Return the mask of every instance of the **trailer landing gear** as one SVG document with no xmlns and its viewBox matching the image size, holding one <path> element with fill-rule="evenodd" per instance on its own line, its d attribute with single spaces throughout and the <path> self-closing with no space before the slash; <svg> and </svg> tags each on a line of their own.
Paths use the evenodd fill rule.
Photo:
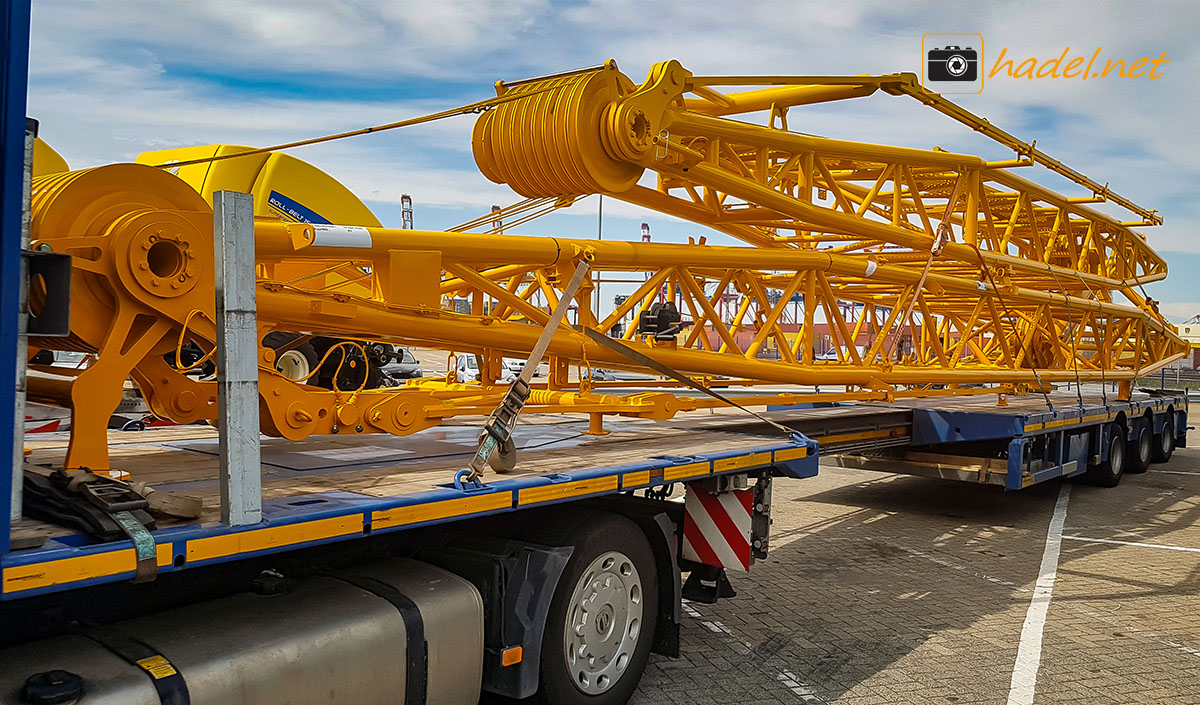
<svg viewBox="0 0 1200 705">
<path fill-rule="evenodd" d="M 716 604 L 719 599 L 735 597 L 737 595 L 726 575 L 725 568 L 703 564 L 695 564 L 683 586 L 682 597 L 692 602 L 707 604 Z"/>
</svg>

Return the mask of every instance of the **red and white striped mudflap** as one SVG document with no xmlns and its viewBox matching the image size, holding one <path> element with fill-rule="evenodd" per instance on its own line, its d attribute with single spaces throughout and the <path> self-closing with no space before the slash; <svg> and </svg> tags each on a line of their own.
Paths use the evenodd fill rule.
<svg viewBox="0 0 1200 705">
<path fill-rule="evenodd" d="M 61 419 L 43 420 L 34 421 L 27 415 L 25 423 L 24 434 L 50 433 L 58 430 L 62 421 Z"/>
<path fill-rule="evenodd" d="M 703 489 L 702 483 L 690 483 L 687 487 L 685 502 L 683 557 L 688 560 L 732 570 L 748 572 L 751 561 L 751 542 L 754 490 L 732 490 L 714 494 Z"/>
</svg>

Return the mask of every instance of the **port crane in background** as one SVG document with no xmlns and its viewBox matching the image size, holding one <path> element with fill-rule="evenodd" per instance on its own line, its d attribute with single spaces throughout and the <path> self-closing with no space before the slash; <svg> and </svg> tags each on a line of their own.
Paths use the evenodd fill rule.
<svg viewBox="0 0 1200 705">
<path fill-rule="evenodd" d="M 588 337 L 583 329 L 606 335 L 629 313 L 635 317 L 622 336 L 626 346 L 698 381 L 722 375 L 730 385 L 826 385 L 823 393 L 752 391 L 742 403 L 756 405 L 813 400 L 879 400 L 952 394 L 1019 394 L 1047 390 L 1056 382 L 1119 382 L 1127 394 L 1131 382 L 1187 354 L 1185 344 L 1141 289 L 1166 276 L 1166 264 L 1138 231 L 1081 203 L 1103 197 L 1127 206 L 1153 225 L 1157 217 L 1097 185 L 1095 198 L 1071 199 L 1016 175 L 1014 168 L 1049 159 L 1030 146 L 1006 163 L 942 151 L 882 146 L 816 137 L 788 128 L 802 123 L 801 105 L 866 96 L 878 90 L 924 96 L 909 77 L 697 77 L 672 60 L 657 64 L 639 87 L 609 62 L 598 68 L 497 85 L 503 102 L 480 115 L 471 142 L 480 171 L 528 200 L 448 232 L 259 219 L 255 222 L 259 338 L 280 330 L 476 353 L 482 362 L 479 385 L 427 379 L 395 389 L 319 388 L 279 375 L 271 346 L 259 349 L 263 431 L 294 440 L 327 433 L 414 433 L 456 416 L 488 414 L 504 394 L 502 358 L 527 355 L 549 315 L 534 297 L 553 307 L 578 264 L 587 260 L 591 270 L 576 295 L 576 326 L 557 329 L 549 347 L 550 374 L 530 394 L 529 411 L 589 413 L 599 433 L 604 414 L 660 419 L 722 402 L 672 393 L 673 381 L 634 394 L 606 393 L 605 384 L 571 380 L 571 366 L 642 369 L 630 356 Z M 30 377 L 30 395 L 74 409 L 70 468 L 108 469 L 104 429 L 127 375 L 135 377 L 153 413 L 183 423 L 216 418 L 216 385 L 187 377 L 162 359 L 185 342 L 211 352 L 214 340 L 211 209 L 202 196 L 166 169 L 140 165 L 116 165 L 40 177 L 34 181 L 32 236 L 36 247 L 74 257 L 71 337 L 31 339 L 31 349 L 62 347 L 98 353 L 96 363 L 72 377 L 41 371 Z M 596 192 L 701 224 L 740 240 L 740 246 L 607 241 L 467 232 L 473 227 L 525 213 L 505 229 Z M 594 278 L 621 276 L 645 281 L 605 317 L 594 308 Z M 216 155 L 180 169 L 231 168 L 261 156 Z M 779 323 L 796 294 L 804 301 L 801 329 L 788 335 Z M 814 340 L 820 323 L 838 355 L 819 361 Z M 741 295 L 732 322 L 719 316 L 723 291 Z M 470 314 L 441 310 L 443 296 L 470 299 Z M 740 93 L 720 93 L 725 85 L 766 85 Z M 779 360 L 758 357 L 767 345 L 778 351 Z M 899 349 L 903 335 L 912 336 L 911 353 Z M 765 124 L 743 121 L 764 114 Z"/>
</svg>

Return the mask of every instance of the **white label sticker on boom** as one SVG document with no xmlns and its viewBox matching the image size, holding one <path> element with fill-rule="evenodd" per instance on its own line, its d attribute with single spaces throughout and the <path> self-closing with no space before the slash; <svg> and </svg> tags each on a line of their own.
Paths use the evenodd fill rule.
<svg viewBox="0 0 1200 705">
<path fill-rule="evenodd" d="M 372 248 L 371 236 L 367 228 L 358 226 L 348 226 L 321 224 L 313 224 L 314 234 L 313 246 L 364 248 Z"/>
</svg>

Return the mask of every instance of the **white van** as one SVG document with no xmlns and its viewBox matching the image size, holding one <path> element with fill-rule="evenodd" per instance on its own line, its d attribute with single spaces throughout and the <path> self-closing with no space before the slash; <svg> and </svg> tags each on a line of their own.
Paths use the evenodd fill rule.
<svg viewBox="0 0 1200 705">
<path fill-rule="evenodd" d="M 458 362 L 456 367 L 455 380 L 460 383 L 480 381 L 480 373 L 476 356 L 470 353 L 456 353 Z M 518 377 L 525 361 L 505 358 L 502 363 L 500 382 L 507 383 Z"/>
<path fill-rule="evenodd" d="M 456 376 L 455 378 L 458 383 L 479 382 L 480 376 L 476 355 L 467 353 L 458 353 L 457 358 Z"/>
</svg>

